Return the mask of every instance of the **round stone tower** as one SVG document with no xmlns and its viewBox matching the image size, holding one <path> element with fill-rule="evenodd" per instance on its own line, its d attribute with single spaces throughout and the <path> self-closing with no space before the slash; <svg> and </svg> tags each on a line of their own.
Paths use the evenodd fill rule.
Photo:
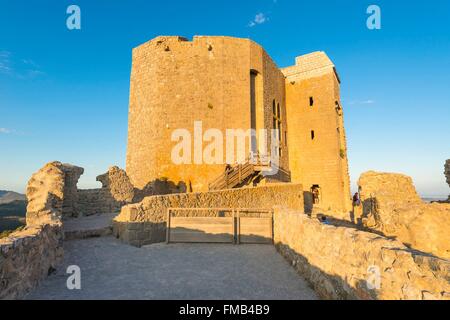
<svg viewBox="0 0 450 320">
<path fill-rule="evenodd" d="M 196 36 L 191 42 L 181 37 L 158 37 L 133 49 L 130 90 L 128 140 L 126 170 L 133 184 L 139 188 L 143 188 L 154 182 L 165 181 L 169 187 L 179 187 L 180 191 L 204 191 L 208 189 L 208 184 L 224 172 L 227 160 L 225 156 L 227 142 L 226 137 L 226 129 L 271 129 L 274 119 L 272 106 L 279 105 L 280 112 L 276 114 L 280 121 L 281 131 L 287 132 L 285 108 L 285 79 L 283 74 L 260 46 L 250 40 L 226 37 Z M 222 141 L 214 141 L 223 144 L 224 156 L 214 154 L 215 159 L 224 159 L 213 163 L 206 163 L 196 147 L 203 138 L 203 150 L 210 142 L 204 133 L 211 128 L 217 129 L 223 134 Z M 191 158 L 190 162 L 177 163 L 172 156 L 174 148 L 180 141 L 180 136 L 176 133 L 187 133 L 191 136 L 189 148 L 191 155 L 183 154 L 184 159 Z M 288 156 L 287 143 L 282 141 L 280 167 L 288 171 Z M 249 142 L 245 152 L 249 154 L 251 146 Z"/>
</svg>

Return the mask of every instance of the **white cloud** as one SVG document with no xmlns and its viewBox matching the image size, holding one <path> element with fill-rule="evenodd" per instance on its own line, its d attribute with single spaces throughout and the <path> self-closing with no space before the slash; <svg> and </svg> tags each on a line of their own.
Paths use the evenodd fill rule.
<svg viewBox="0 0 450 320">
<path fill-rule="evenodd" d="M 0 51 L 0 73 L 7 74 L 11 73 L 12 71 L 10 59 L 9 59 L 11 54 L 7 51 Z"/>
<path fill-rule="evenodd" d="M 267 16 L 263 13 L 258 13 L 252 21 L 250 21 L 249 25 L 250 27 L 254 27 L 254 26 L 262 24 L 268 21 L 268 20 Z"/>
<path fill-rule="evenodd" d="M 352 105 L 368 105 L 375 104 L 375 101 L 371 99 L 367 99 L 369 100 L 359 100 L 351 101 L 347 104 Z"/>
<path fill-rule="evenodd" d="M 0 58 L 9 58 L 11 54 L 9 51 L 0 51 Z"/>
<path fill-rule="evenodd" d="M 44 74 L 46 74 L 40 70 L 40 66 L 30 59 L 12 59 L 12 54 L 8 51 L 0 51 L 0 74 L 4 74 L 10 76 L 20 79 L 31 79 Z"/>
<path fill-rule="evenodd" d="M 4 62 L 0 61 L 0 72 L 3 73 L 9 73 L 11 72 L 11 68 Z"/>
<path fill-rule="evenodd" d="M 0 128 L 0 133 L 4 134 L 8 134 L 11 133 L 11 130 L 10 130 L 6 128 Z"/>
</svg>

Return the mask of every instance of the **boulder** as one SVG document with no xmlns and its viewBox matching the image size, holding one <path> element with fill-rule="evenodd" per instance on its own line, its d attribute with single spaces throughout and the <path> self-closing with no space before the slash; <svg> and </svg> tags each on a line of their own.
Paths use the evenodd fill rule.
<svg viewBox="0 0 450 320">
<path fill-rule="evenodd" d="M 363 208 L 362 220 L 365 227 L 378 231 L 389 237 L 394 237 L 412 248 L 443 258 L 450 259 L 450 209 L 450 204 L 441 204 L 437 203 L 429 204 L 422 201 L 416 191 L 411 178 L 402 174 L 382 173 L 370 171 L 362 174 L 358 182 Z"/>
</svg>

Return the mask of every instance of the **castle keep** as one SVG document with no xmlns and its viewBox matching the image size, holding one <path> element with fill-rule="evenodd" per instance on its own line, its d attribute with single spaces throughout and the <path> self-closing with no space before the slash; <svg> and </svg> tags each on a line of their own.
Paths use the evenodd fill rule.
<svg viewBox="0 0 450 320">
<path fill-rule="evenodd" d="M 134 186 L 143 189 L 153 183 L 163 180 L 181 192 L 208 191 L 214 181 L 217 189 L 277 182 L 295 182 L 304 185 L 305 197 L 321 207 L 344 210 L 349 208 L 350 196 L 346 144 L 339 90 L 340 80 L 333 64 L 324 52 L 317 52 L 296 58 L 296 65 L 280 70 L 261 46 L 250 40 L 227 37 L 196 36 L 192 41 L 179 37 L 158 37 L 133 49 L 130 91 L 129 122 L 126 170 Z M 214 127 L 223 132 L 223 145 L 230 145 L 225 140 L 226 129 L 257 130 L 264 129 L 278 132 L 275 145 L 272 137 L 248 139 L 245 146 L 245 154 L 261 154 L 275 146 L 279 157 L 278 174 L 269 176 L 255 174 L 248 178 L 239 172 L 239 181 L 233 184 L 222 182 L 227 160 L 232 167 L 237 164 L 227 159 L 218 164 L 195 163 L 175 164 L 171 158 L 172 150 L 177 142 L 172 140 L 172 132 L 177 129 L 187 129 L 193 137 L 195 121 L 201 121 L 203 132 Z M 252 166 L 251 173 L 262 170 Z"/>
</svg>

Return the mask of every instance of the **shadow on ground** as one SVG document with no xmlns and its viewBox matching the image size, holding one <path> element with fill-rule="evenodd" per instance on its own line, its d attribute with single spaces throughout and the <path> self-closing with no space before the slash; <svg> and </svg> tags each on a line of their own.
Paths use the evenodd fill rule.
<svg viewBox="0 0 450 320">
<path fill-rule="evenodd" d="M 137 248 L 122 243 L 112 237 L 69 241 L 65 243 L 65 256 L 63 265 L 34 291 L 25 298 L 30 299 L 200 299 L 292 299 L 317 299 L 317 295 L 271 245 L 190 244 L 158 244 Z M 66 283 L 68 276 L 65 272 L 68 265 L 78 265 L 81 269 L 81 290 L 67 290 Z"/>
</svg>

